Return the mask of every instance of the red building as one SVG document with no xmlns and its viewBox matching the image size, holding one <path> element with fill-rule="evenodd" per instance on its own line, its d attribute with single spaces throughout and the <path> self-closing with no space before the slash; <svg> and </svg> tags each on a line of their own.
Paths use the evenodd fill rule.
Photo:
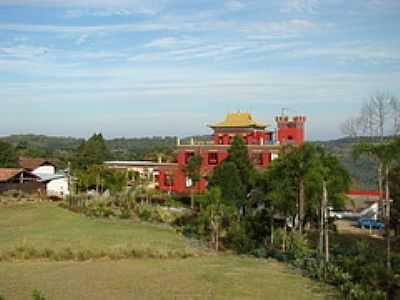
<svg viewBox="0 0 400 300">
<path fill-rule="evenodd" d="M 286 116 L 280 116 L 275 118 L 277 125 L 276 131 L 269 131 L 267 125 L 258 123 L 253 120 L 251 114 L 247 113 L 231 113 L 226 116 L 225 121 L 208 126 L 214 131 L 212 141 L 208 142 L 196 143 L 192 139 L 189 144 L 181 144 L 179 138 L 177 142 L 176 159 L 176 163 L 160 167 L 157 176 L 158 187 L 160 190 L 178 193 L 188 193 L 192 185 L 191 180 L 185 175 L 184 168 L 190 158 L 196 154 L 202 157 L 201 175 L 202 177 L 196 188 L 199 191 L 203 191 L 207 184 L 207 180 L 215 167 L 225 159 L 228 155 L 227 151 L 234 136 L 238 135 L 242 136 L 246 143 L 248 148 L 250 158 L 253 162 L 256 168 L 266 168 L 272 160 L 278 157 L 283 144 L 302 144 L 304 141 L 304 129 L 305 117 L 301 116 L 290 118 Z"/>
</svg>

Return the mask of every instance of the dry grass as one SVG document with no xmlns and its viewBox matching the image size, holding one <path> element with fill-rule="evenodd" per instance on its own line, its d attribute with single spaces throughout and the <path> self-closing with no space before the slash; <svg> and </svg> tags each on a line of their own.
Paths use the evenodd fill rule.
<svg viewBox="0 0 400 300">
<path fill-rule="evenodd" d="M 98 260 L 84 263 L 74 262 L 48 262 L 28 261 L 20 263 L 0 263 L 0 293 L 7 299 L 29 299 L 33 289 L 38 289 L 49 299 L 177 299 L 262 299 L 287 300 L 326 299 L 330 291 L 295 273 L 283 265 L 274 261 L 260 260 L 249 258 L 242 258 L 235 256 L 215 256 L 198 258 L 159 260 L 153 259 L 106 261 Z"/>
</svg>

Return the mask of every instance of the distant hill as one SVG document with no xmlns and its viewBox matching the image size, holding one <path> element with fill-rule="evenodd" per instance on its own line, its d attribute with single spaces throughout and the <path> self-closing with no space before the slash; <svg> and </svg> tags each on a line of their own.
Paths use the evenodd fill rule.
<svg viewBox="0 0 400 300">
<path fill-rule="evenodd" d="M 353 179 L 353 189 L 370 190 L 377 190 L 377 182 L 376 163 L 365 157 L 361 157 L 361 158 L 355 162 L 352 156 L 352 146 L 356 144 L 362 142 L 372 142 L 377 140 L 373 138 L 344 138 L 340 139 L 327 141 L 322 141 L 312 142 L 320 145 L 324 147 L 329 151 L 337 156 L 350 175 Z"/>
<path fill-rule="evenodd" d="M 57 137 L 42 135 L 27 134 L 25 135 L 12 135 L 5 137 L 0 138 L 0 139 L 9 143 L 15 146 L 23 144 L 29 145 L 29 147 L 41 149 L 46 150 L 73 150 L 79 147 L 80 144 L 84 142 L 84 139 L 80 139 L 71 137 Z"/>
<path fill-rule="evenodd" d="M 166 137 L 119 138 L 107 140 L 107 143 L 112 152 L 115 159 L 123 160 L 144 159 L 156 159 L 161 152 L 164 156 L 164 159 L 173 160 L 173 151 L 176 145 L 176 137 L 167 136 Z M 355 143 L 376 141 L 375 139 L 367 138 L 344 138 L 340 139 L 327 141 L 315 141 L 314 143 L 321 145 L 331 152 L 337 155 L 354 180 L 354 184 L 355 188 L 374 190 L 376 189 L 376 169 L 372 167 L 368 159 L 363 158 L 355 162 L 352 158 L 351 153 L 351 148 Z M 70 137 L 57 137 L 41 135 L 30 135 L 13 135 L 1 138 L 0 139 L 10 143 L 15 146 L 24 145 L 34 150 L 32 152 L 34 156 L 51 156 L 64 161 L 68 159 L 84 140 L 82 139 Z M 212 136 L 206 135 L 193 137 L 198 141 L 203 141 L 210 140 Z M 181 140 L 185 143 L 189 142 L 190 136 Z"/>
</svg>

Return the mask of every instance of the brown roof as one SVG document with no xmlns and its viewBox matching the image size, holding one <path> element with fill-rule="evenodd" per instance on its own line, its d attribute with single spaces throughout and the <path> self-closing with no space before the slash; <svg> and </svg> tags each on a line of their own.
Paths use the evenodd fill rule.
<svg viewBox="0 0 400 300">
<path fill-rule="evenodd" d="M 40 178 L 36 175 L 25 170 L 21 168 L 0 168 L 0 182 L 7 182 L 23 173 L 24 180 L 25 179 L 38 179 Z"/>
<path fill-rule="evenodd" d="M 54 165 L 53 163 L 45 159 L 39 158 L 20 158 L 19 161 L 20 166 L 25 169 L 31 171 L 36 169 L 37 168 L 46 164 Z"/>
<path fill-rule="evenodd" d="M 0 182 L 6 182 L 10 180 L 12 178 L 18 175 L 22 172 L 23 172 L 23 169 L 11 168 L 0 168 Z"/>
</svg>

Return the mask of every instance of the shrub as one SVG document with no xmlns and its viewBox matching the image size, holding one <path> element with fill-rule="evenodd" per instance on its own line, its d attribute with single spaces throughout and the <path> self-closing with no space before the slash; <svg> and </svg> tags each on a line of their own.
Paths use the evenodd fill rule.
<svg viewBox="0 0 400 300">
<path fill-rule="evenodd" d="M 126 208 L 123 208 L 120 213 L 119 216 L 122 219 L 128 219 L 130 218 L 132 214 L 130 210 Z"/>
<path fill-rule="evenodd" d="M 74 258 L 74 254 L 70 247 L 66 247 L 68 248 L 63 248 L 61 251 L 56 254 L 55 259 L 60 261 L 63 260 L 73 260 Z"/>
<path fill-rule="evenodd" d="M 238 223 L 234 223 L 228 228 L 227 232 L 226 237 L 224 240 L 227 247 L 228 246 L 239 254 L 244 254 L 249 253 L 254 249 L 256 248 L 256 244 L 253 240 L 248 237 L 247 233 L 243 227 Z"/>
<path fill-rule="evenodd" d="M 32 295 L 32 299 L 35 300 L 46 300 L 45 296 L 38 290 L 36 288 L 34 291 L 33 289 Z"/>
<path fill-rule="evenodd" d="M 306 236 L 296 231 L 293 231 L 288 234 L 287 243 L 287 247 L 289 251 L 289 252 L 295 259 L 302 258 L 303 258 L 310 255 L 311 253 Z"/>
<path fill-rule="evenodd" d="M 151 207 L 148 205 L 142 205 L 138 207 L 138 215 L 141 220 L 146 221 L 151 221 L 155 218 L 153 218 L 153 213 Z"/>
</svg>

